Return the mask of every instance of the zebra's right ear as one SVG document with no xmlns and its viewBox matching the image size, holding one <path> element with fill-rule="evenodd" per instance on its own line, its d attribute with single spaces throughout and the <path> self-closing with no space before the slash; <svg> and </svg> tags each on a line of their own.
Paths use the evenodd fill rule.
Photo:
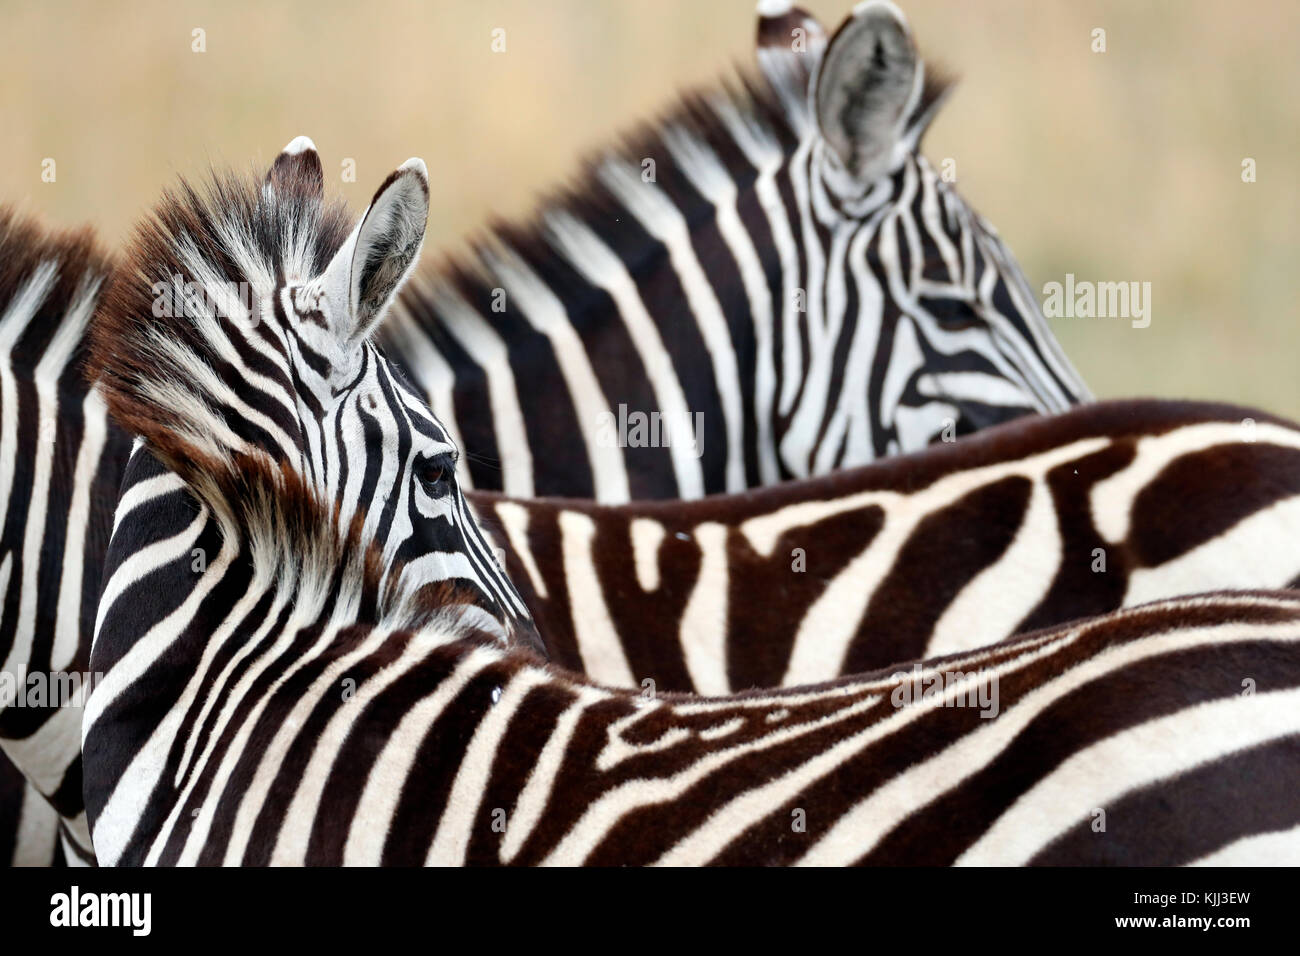
<svg viewBox="0 0 1300 956">
<path fill-rule="evenodd" d="M 827 146 L 828 173 L 847 191 L 861 191 L 892 168 L 895 148 L 903 139 L 904 127 L 911 104 L 920 96 L 923 76 L 910 29 L 902 13 L 889 0 L 873 0 L 858 6 L 829 42 L 814 79 L 813 105 L 819 130 Z"/>
<path fill-rule="evenodd" d="M 758 0 L 757 55 L 760 68 L 776 91 L 796 95 L 799 105 L 806 99 L 809 81 L 825 49 L 827 38 L 825 30 L 813 15 L 785 0 Z"/>
<path fill-rule="evenodd" d="M 339 345 L 346 352 L 354 352 L 383 317 L 389 304 L 416 264 L 425 234 L 429 208 L 428 172 L 423 161 L 414 157 L 393 172 L 379 188 L 361 220 L 327 267 L 324 278 L 333 318 L 333 331 Z"/>
<path fill-rule="evenodd" d="M 277 157 L 265 176 L 265 187 L 279 199 L 300 198 L 323 199 L 324 189 L 323 167 L 318 152 L 312 140 L 305 136 L 298 136 L 289 143 Z"/>
</svg>

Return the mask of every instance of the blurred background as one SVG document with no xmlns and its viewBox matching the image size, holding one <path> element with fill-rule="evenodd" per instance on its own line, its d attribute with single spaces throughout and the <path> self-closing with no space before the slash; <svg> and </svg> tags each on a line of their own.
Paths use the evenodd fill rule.
<svg viewBox="0 0 1300 956">
<path fill-rule="evenodd" d="M 475 0 L 251 3 L 166 1 L 114 3 L 0 0 L 0 198 L 64 226 L 89 221 L 114 245 L 175 174 L 198 172 L 207 162 L 264 167 L 287 141 L 301 132 L 314 138 L 336 185 L 359 211 L 386 174 L 411 154 L 425 157 L 432 175 L 432 206 L 426 254 L 454 248 L 491 216 L 526 213 L 539 192 L 573 172 L 576 158 L 666 106 L 678 88 L 705 83 L 753 60 L 754 0 Z M 1079 280 L 1151 282 L 1151 326 L 1134 330 L 1125 319 L 1055 319 L 1052 324 L 1070 357 L 1099 396 L 1213 397 L 1300 417 L 1300 317 L 1294 283 L 1300 252 L 1300 61 L 1300 4 L 1292 0 L 1068 0 L 900 0 L 926 57 L 944 64 L 962 80 L 924 145 L 931 160 L 955 159 L 960 190 L 1007 238 L 1036 290 L 1073 272 Z M 804 4 L 832 30 L 852 7 L 848 0 L 810 0 Z M 1257 183 L 1242 183 L 1242 160 L 1256 160 Z M 356 183 L 340 182 L 343 160 L 355 160 Z M 1106 53 L 1091 52 L 1095 28 L 1106 30 Z M 505 29 L 505 53 L 490 50 L 495 28 Z M 45 159 L 55 160 L 55 182 L 41 181 Z"/>
</svg>

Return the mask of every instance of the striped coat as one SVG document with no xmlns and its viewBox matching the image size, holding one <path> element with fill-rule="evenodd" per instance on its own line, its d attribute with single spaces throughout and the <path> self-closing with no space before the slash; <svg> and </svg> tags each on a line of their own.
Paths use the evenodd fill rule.
<svg viewBox="0 0 1300 956">
<path fill-rule="evenodd" d="M 528 501 L 479 493 L 468 495 L 534 616 L 554 662 L 613 686 L 718 694 L 751 688 L 806 684 L 923 657 L 976 650 L 1016 634 L 1151 601 L 1217 588 L 1285 588 L 1300 579 L 1300 427 L 1258 411 L 1203 403 L 1128 401 L 1091 404 L 1059 416 L 1027 418 L 927 451 L 815 479 L 693 502 L 638 502 L 616 507 L 569 500 Z"/>
<path fill-rule="evenodd" d="M 127 285 L 96 318 L 95 355 L 115 417 L 138 433 L 220 526 L 219 552 L 202 570 L 170 560 L 148 570 L 151 588 L 184 604 L 158 621 L 158 607 L 129 590 L 106 587 L 90 666 L 106 673 L 87 706 L 82 730 L 87 804 L 97 854 L 103 863 L 389 863 L 480 864 L 1173 863 L 1265 857 L 1293 851 L 1300 813 L 1300 599 L 1288 592 L 1242 591 L 1180 597 L 1041 630 L 993 645 L 822 683 L 729 695 L 695 696 L 610 688 L 556 667 L 516 641 L 475 580 L 450 577 L 415 589 L 405 585 L 424 564 L 389 547 L 368 496 L 348 503 L 314 480 L 323 459 L 250 422 L 250 411 L 275 394 L 241 362 L 192 363 L 240 346 L 220 321 L 153 323 L 141 314 L 139 290 Z M 1176 406 L 1153 428 L 1132 425 L 1128 440 L 1058 434 L 1057 472 L 1084 470 L 1089 501 L 1131 502 L 1178 472 L 1178 448 L 1195 454 L 1240 437 L 1244 424 L 1212 410 Z M 298 335 L 314 342 L 312 279 L 261 332 L 298 373 L 343 382 L 334 364 L 353 353 L 350 335 L 311 369 L 294 359 Z M 176 225 L 147 231 L 131 255 L 146 278 L 175 250 L 195 248 Z M 1130 508 L 1100 508 L 1097 527 L 1128 555 L 1141 552 L 1143 525 Z M 138 507 L 120 510 L 107 564 L 116 566 L 118 541 L 168 532 Z M 165 199 L 160 221 L 183 225 L 222 213 Z M 1254 423 L 1256 440 L 1286 452 L 1294 430 L 1279 422 Z M 415 196 L 406 166 L 386 186 Z M 1068 427 L 1097 430 L 1114 405 Z M 977 489 L 989 475 L 972 470 L 952 483 Z M 992 466 L 998 440 L 973 446 Z M 945 478 L 903 489 L 919 496 Z M 1113 532 L 1121 516 L 1140 534 Z M 406 223 L 402 209 L 376 222 Z"/>
<path fill-rule="evenodd" d="M 181 668 L 150 647 L 128 601 L 117 602 L 95 648 L 95 665 L 110 668 L 86 715 L 85 762 L 95 844 L 104 863 L 450 864 L 839 864 L 843 863 L 1160 864 L 1280 860 L 1296 851 L 1300 808 L 1300 599 L 1289 592 L 1233 592 L 1179 598 L 1044 630 L 989 647 L 817 685 L 720 697 L 647 694 L 601 687 L 449 620 L 384 598 L 357 541 L 340 542 L 320 504 L 256 473 L 275 496 L 225 484 L 248 499 L 229 506 L 251 526 L 234 564 L 254 586 L 237 605 L 207 603 L 191 631 Z M 257 663 L 256 679 L 216 680 L 204 673 L 236 650 Z M 289 510 L 297 536 L 268 539 L 251 530 L 272 507 Z M 200 705 L 185 690 L 196 679 L 209 688 Z M 147 683 L 113 673 L 128 661 Z"/>
<path fill-rule="evenodd" d="M 1090 395 L 1062 353 L 1014 257 L 995 231 L 919 153 L 919 141 L 943 99 L 946 83 L 918 56 L 908 25 L 892 4 L 860 4 L 830 39 L 804 11 L 764 5 L 759 27 L 759 71 L 687 97 L 678 106 L 586 164 L 574 185 L 545 203 L 528 225 L 496 225 L 466 254 L 418 276 L 402 294 L 383 336 L 461 446 L 473 451 L 465 470 L 467 484 L 516 496 L 557 495 L 609 502 L 730 492 L 861 464 L 1032 412 L 1060 412 Z"/>
<path fill-rule="evenodd" d="M 102 399 L 84 383 L 85 328 L 111 265 L 88 232 L 49 232 L 0 206 L 0 506 L 3 510 L 0 556 L 0 744 L 7 765 L 0 773 L 0 859 L 31 863 L 88 860 L 92 853 L 83 809 L 81 766 L 77 746 L 82 718 L 77 694 L 61 694 L 71 676 L 81 683 L 89 655 L 100 582 L 99 572 L 112 528 L 112 508 L 129 446 L 127 437 L 109 424 Z M 21 768 L 28 783 L 20 788 L 9 761 Z"/>
</svg>

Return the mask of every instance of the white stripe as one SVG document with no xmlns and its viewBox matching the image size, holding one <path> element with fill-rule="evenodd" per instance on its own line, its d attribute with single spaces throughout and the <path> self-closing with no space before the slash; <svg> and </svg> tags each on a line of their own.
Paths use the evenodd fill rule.
<svg viewBox="0 0 1300 956">
<path fill-rule="evenodd" d="M 1176 776 L 1200 764 L 1212 762 L 1248 748 L 1297 733 L 1297 713 L 1300 708 L 1300 689 L 1293 689 L 1246 696 L 1237 695 L 1206 702 L 1143 723 L 1076 751 L 1024 794 L 956 861 L 958 865 L 1021 865 L 1080 820 L 1087 818 L 1093 808 L 1106 808 L 1121 800 L 1125 794 Z M 1124 822 L 1112 819 L 1114 827 Z"/>
<path fill-rule="evenodd" d="M 533 764 L 518 798 L 512 815 L 508 817 L 507 828 L 502 840 L 499 852 L 502 863 L 509 863 L 519 852 L 549 805 L 555 779 L 566 756 L 572 736 L 588 705 L 607 696 L 593 688 L 577 685 L 575 699 L 558 718 L 543 747 Z"/>
<path fill-rule="evenodd" d="M 1063 546 L 1051 494 L 1044 480 L 1034 479 L 1023 518 L 1012 541 L 996 561 L 982 569 L 953 599 L 936 623 L 923 656 L 928 658 L 989 645 L 1014 633 L 1017 627 L 1040 603 L 1050 591 L 1063 557 Z M 1175 592 L 1167 591 L 1153 597 L 1166 597 Z"/>
<path fill-rule="evenodd" d="M 549 596 L 545 581 L 536 562 L 529 545 L 528 536 L 530 513 L 524 506 L 513 502 L 499 501 L 494 506 L 511 547 L 522 564 L 528 576 L 533 590 L 539 598 L 545 599 Z"/>
<path fill-rule="evenodd" d="M 744 464 L 741 388 L 734 347 L 725 315 L 694 251 L 689 227 L 680 210 L 661 192 L 656 184 L 643 182 L 639 174 L 623 162 L 609 161 L 600 166 L 598 174 L 602 182 L 639 222 L 647 232 L 663 244 L 686 298 L 686 306 L 702 337 L 711 361 L 715 386 L 722 409 L 727 446 L 726 487 L 727 491 L 740 491 L 747 487 Z"/>
<path fill-rule="evenodd" d="M 603 415 L 613 415 L 581 338 L 570 321 L 563 304 L 547 285 L 509 248 L 502 246 L 483 250 L 483 257 L 525 318 L 551 342 L 552 349 L 574 406 L 580 433 L 591 466 L 596 502 L 620 504 L 631 499 L 624 455 L 619 447 L 600 442 L 597 424 Z"/>
<path fill-rule="evenodd" d="M 430 290 L 429 296 L 442 318 L 444 327 L 481 369 L 486 383 L 505 494 L 518 497 L 530 497 L 534 494 L 533 461 L 518 389 L 506 344 L 498 333 L 462 297 L 446 287 L 438 286 Z"/>
<path fill-rule="evenodd" d="M 136 752 L 125 770 L 116 782 L 97 819 L 94 834 L 95 854 L 102 865 L 114 865 L 122 854 L 164 769 L 167 754 L 175 742 L 184 707 L 173 707 Z M 223 549 L 182 605 L 140 637 L 104 676 L 86 704 L 82 719 L 82 751 L 86 750 L 86 741 L 111 704 L 136 682 L 179 639 L 191 622 L 199 606 L 222 576 L 232 557 L 228 549 Z M 101 602 L 96 632 L 102 624 L 109 605 Z M 218 647 L 215 640 L 205 654 L 210 657 Z"/>
<path fill-rule="evenodd" d="M 966 401 L 1004 407 L 1029 406 L 1033 398 L 1017 385 L 1003 378 L 983 372 L 967 371 L 963 372 L 928 372 L 921 375 L 918 382 L 918 389 L 922 395 L 959 401 Z"/>
<path fill-rule="evenodd" d="M 850 269 L 858 295 L 859 305 L 857 319 L 844 370 L 844 378 L 835 415 L 845 415 L 847 439 L 840 465 L 845 466 L 866 463 L 876 458 L 875 443 L 875 424 L 869 403 L 870 381 L 876 362 L 883 312 L 883 298 L 879 284 L 866 264 L 866 250 L 874 231 L 866 227 L 858 232 L 848 251 Z M 890 417 L 878 409 L 876 413 L 880 421 L 888 422 Z"/>
<path fill-rule="evenodd" d="M 1222 444 L 1238 444 L 1253 436 L 1256 444 L 1269 444 L 1287 448 L 1300 448 L 1300 435 L 1294 430 L 1266 422 L 1255 424 L 1253 432 L 1241 423 L 1210 422 L 1185 426 L 1163 434 L 1143 437 L 1137 441 L 1133 460 L 1124 468 L 1094 485 L 1091 492 L 1091 507 L 1094 526 L 1105 539 L 1113 543 L 1123 542 L 1129 535 L 1132 509 L 1136 498 L 1170 463 L 1181 456 Z"/>
<path fill-rule="evenodd" d="M 463 865 L 474 823 L 491 777 L 494 760 L 511 720 L 531 689 L 548 682 L 548 675 L 541 671 L 525 670 L 509 681 L 500 698 L 478 724 L 461 760 L 451 787 L 434 837 L 425 859 L 425 865 L 452 866 Z"/>
<path fill-rule="evenodd" d="M 648 593 L 658 589 L 661 582 L 659 564 L 659 549 L 666 535 L 665 527 L 656 520 L 638 517 L 632 520 L 629 526 L 629 537 L 634 559 L 634 564 L 637 580 L 642 590 Z"/>
<path fill-rule="evenodd" d="M 1300 858 L 1300 825 L 1287 830 L 1253 835 L 1241 838 L 1192 862 L 1189 866 L 1206 867 L 1235 866 L 1283 866 L 1294 867 Z"/>
<path fill-rule="evenodd" d="M 774 329 L 773 303 L 764 268 L 753 242 L 738 213 L 738 188 L 724 165 L 709 147 L 677 125 L 663 131 L 665 145 L 697 189 L 715 207 L 716 223 L 721 239 L 735 259 L 748 302 L 750 319 L 754 331 L 755 375 L 753 386 L 754 415 L 761 482 L 765 484 L 775 483 L 779 478 L 772 432 L 772 409 L 775 393 L 772 340 Z"/>
<path fill-rule="evenodd" d="M 683 389 L 657 328 L 642 302 L 637 287 L 616 254 L 593 232 L 573 215 L 563 211 L 553 211 L 545 217 L 549 242 L 588 282 L 604 290 L 611 298 L 636 350 L 655 396 L 658 408 L 671 422 L 691 421 Z M 678 497 L 697 498 L 704 494 L 702 466 L 687 443 L 672 442 L 669 451 L 678 487 Z"/>
<path fill-rule="evenodd" d="M 1283 589 L 1300 574 L 1300 496 L 1294 496 L 1251 514 L 1220 534 L 1172 560 L 1154 567 L 1135 569 L 1130 575 L 1122 606 L 1131 606 L 1171 595 L 1192 593 L 1208 589 Z"/>
<path fill-rule="evenodd" d="M 16 470 L 8 464 L 17 461 L 19 420 L 17 379 L 15 374 L 13 349 L 45 299 L 57 276 L 57 262 L 48 261 L 40 264 L 28 280 L 10 301 L 0 320 L 0 463 L 0 500 L 8 509 L 13 507 L 12 496 Z M 40 449 L 37 449 L 37 475 L 33 482 L 32 501 L 25 516 L 8 515 L 8 520 L 23 520 L 25 532 L 19 563 L 19 607 L 11 646 L 1 669 L 25 680 L 32 651 L 35 591 L 34 578 L 39 562 L 39 547 L 32 544 L 33 534 L 38 544 L 43 531 L 44 495 L 48 490 L 48 479 L 40 483 Z M 49 423 L 37 382 L 37 394 L 39 428 Z"/>
<path fill-rule="evenodd" d="M 391 732 L 368 774 L 350 824 L 343 860 L 345 866 L 376 866 L 381 862 L 384 844 L 412 765 L 420 751 L 420 744 L 437 718 L 475 676 L 497 658 L 482 648 L 476 648 L 465 657 L 450 676 L 441 681 L 432 692 L 410 708 Z"/>
<path fill-rule="evenodd" d="M 707 695 L 721 695 L 730 693 L 727 665 L 728 597 L 727 526 L 714 522 L 705 522 L 694 528 L 693 537 L 700 551 L 700 565 L 695 586 L 683 612 L 679 631 L 685 665 L 696 693 Z"/>
<path fill-rule="evenodd" d="M 635 688 L 637 684 L 620 642 L 611 638 L 617 631 L 606 604 L 592 553 L 592 544 L 596 531 L 595 523 L 586 515 L 577 512 L 565 511 L 560 513 L 557 522 L 561 535 L 561 549 L 564 572 L 569 588 L 569 602 L 576 644 L 583 664 L 583 673 L 593 681 L 618 687 Z"/>
<path fill-rule="evenodd" d="M 745 120 L 728 96 L 716 94 L 708 99 L 710 105 L 757 174 L 751 187 L 769 227 L 781 271 L 781 287 L 788 300 L 789 292 L 799 282 L 797 249 L 774 179 L 785 163 L 786 157 L 778 144 L 766 131 Z M 774 354 L 777 315 L 760 259 L 754 251 L 755 261 L 761 269 L 757 277 L 766 292 L 766 312 L 755 312 L 756 339 L 754 401 L 758 432 L 759 471 L 761 484 L 768 485 L 780 480 L 772 429 L 777 383 Z M 750 294 L 751 304 L 761 300 L 764 292 Z M 742 270 L 742 277 L 747 276 L 749 267 Z M 787 304 L 779 303 L 783 314 Z"/>
</svg>

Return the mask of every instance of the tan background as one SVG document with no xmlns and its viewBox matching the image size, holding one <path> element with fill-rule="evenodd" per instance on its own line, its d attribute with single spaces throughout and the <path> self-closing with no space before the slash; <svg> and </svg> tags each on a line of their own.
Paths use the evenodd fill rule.
<svg viewBox="0 0 1300 956">
<path fill-rule="evenodd" d="M 175 174 L 197 172 L 206 162 L 265 164 L 292 135 L 314 138 L 336 180 L 344 156 L 357 160 L 357 183 L 337 185 L 359 210 L 385 174 L 411 154 L 425 157 L 434 178 L 429 250 L 450 249 L 493 214 L 518 214 L 543 188 L 571 172 L 576 157 L 666 104 L 677 87 L 707 81 L 752 58 L 753 0 L 458 0 L 454 2 L 300 2 L 274 6 L 211 2 L 0 2 L 0 196 L 65 225 L 90 220 L 113 243 Z M 962 191 L 999 229 L 1018 254 L 1035 290 L 1071 271 L 1080 279 L 1152 282 L 1152 326 L 1135 331 L 1122 319 L 1061 319 L 1053 323 L 1068 352 L 1099 395 L 1218 396 L 1300 418 L 1300 327 L 1294 279 L 1300 251 L 1300 119 L 1300 2 L 1280 0 L 901 0 L 925 53 L 959 73 L 963 80 L 925 145 L 932 159 L 955 158 Z M 815 0 L 807 5 L 832 27 L 849 11 L 847 0 Z M 1090 31 L 1107 29 L 1108 53 L 1090 52 Z M 1241 183 L 1241 160 L 1257 159 L 1258 183 Z M 506 28 L 507 53 L 490 52 L 492 28 Z M 57 160 L 57 183 L 39 180 L 44 157 Z M 205 29 L 207 53 L 191 53 L 191 30 Z"/>
</svg>

